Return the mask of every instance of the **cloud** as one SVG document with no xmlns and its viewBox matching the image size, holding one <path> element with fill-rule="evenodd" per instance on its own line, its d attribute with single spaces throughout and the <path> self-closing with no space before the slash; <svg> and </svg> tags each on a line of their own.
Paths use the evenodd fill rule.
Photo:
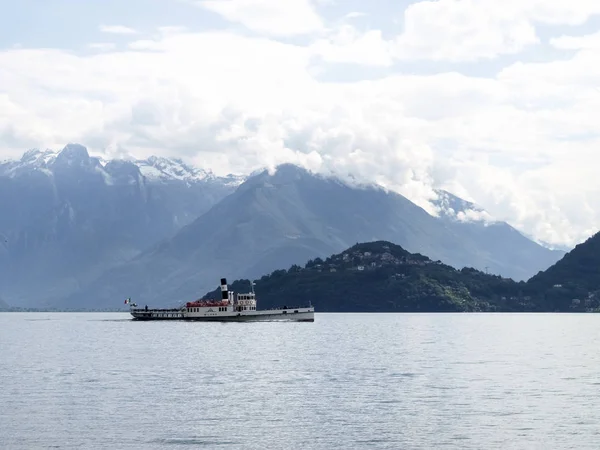
<svg viewBox="0 0 600 450">
<path fill-rule="evenodd" d="M 117 47 L 115 43 L 89 43 L 88 47 L 93 50 L 104 51 L 108 51 L 113 50 Z"/>
<path fill-rule="evenodd" d="M 600 48 L 600 32 L 581 36 L 570 36 L 566 35 L 556 38 L 550 39 L 550 44 L 556 48 L 566 50 L 596 49 Z"/>
<path fill-rule="evenodd" d="M 360 32 L 352 26 L 348 25 L 342 25 L 333 33 L 324 38 L 316 40 L 311 46 L 312 51 L 319 56 L 325 61 L 333 63 L 349 63 L 373 66 L 389 67 L 393 64 L 393 60 L 389 47 L 389 43 L 382 38 L 382 34 L 380 30 L 372 30 L 364 32 Z"/>
<path fill-rule="evenodd" d="M 600 130 L 595 119 L 600 103 L 598 88 L 600 47 L 590 44 L 592 37 L 580 41 L 556 40 L 552 45 L 568 47 L 571 54 L 556 61 L 512 63 L 488 78 L 455 72 L 426 73 L 394 71 L 388 56 L 395 41 L 377 30 L 361 30 L 343 23 L 336 28 L 320 32 L 304 45 L 276 41 L 278 33 L 265 37 L 250 37 L 231 32 L 199 32 L 171 29 L 144 40 L 133 40 L 121 51 L 103 51 L 85 55 L 56 49 L 9 49 L 0 51 L 0 144 L 3 154 L 21 152 L 27 147 L 60 148 L 67 142 L 80 141 L 95 151 L 122 147 L 141 157 L 153 154 L 179 156 L 213 169 L 215 173 L 246 172 L 284 162 L 299 163 L 315 171 L 377 183 L 401 193 L 430 211 L 436 188 L 446 189 L 481 205 L 495 218 L 505 220 L 538 239 L 555 244 L 575 244 L 593 233 L 600 226 L 599 189 L 595 169 L 600 163 Z M 591 2 L 586 9 L 574 4 L 571 12 L 557 8 L 557 2 L 535 3 L 505 2 L 507 21 L 578 22 L 595 8 Z M 324 61 L 331 65 L 339 62 L 386 67 L 391 75 L 353 82 L 321 81 L 316 76 Z M 490 33 L 509 33 L 510 25 L 491 20 Z M 493 54 L 507 47 L 481 46 L 474 54 Z M 461 56 L 449 46 L 444 58 Z M 439 36 L 461 40 L 441 29 Z M 424 46 L 434 60 L 436 48 Z M 492 14 L 479 8 L 476 14 Z"/>
<path fill-rule="evenodd" d="M 426 60 L 459 62 L 495 58 L 501 55 L 516 54 L 541 42 L 536 31 L 536 24 L 559 25 L 580 25 L 593 15 L 600 13 L 600 3 L 594 0 L 579 0 L 575 2 L 566 2 L 562 0 L 508 0 L 500 2 L 496 0 L 439 0 L 417 2 L 408 6 L 404 14 L 404 30 L 394 41 L 393 57 L 403 60 Z"/>
<path fill-rule="evenodd" d="M 366 16 L 366 13 L 362 12 L 355 11 L 348 13 L 344 16 L 344 18 L 349 19 L 355 18 L 362 17 Z"/>
<path fill-rule="evenodd" d="M 136 30 L 125 26 L 119 25 L 101 25 L 99 28 L 100 31 L 105 33 L 116 34 L 122 34 L 126 35 L 131 34 L 136 34 L 137 32 Z"/>
<path fill-rule="evenodd" d="M 493 58 L 500 54 L 516 53 L 531 45 L 539 42 L 533 25 L 528 21 L 526 16 L 512 16 L 504 12 L 497 14 L 499 8 L 486 0 L 469 1 L 441 0 L 436 2 L 426 1 L 410 5 L 404 15 L 404 31 L 395 41 L 394 57 L 401 59 L 422 59 L 460 61 L 472 61 L 484 58 Z"/>
<path fill-rule="evenodd" d="M 323 29 L 323 23 L 309 0 L 204 0 L 193 2 L 197 5 L 214 12 L 222 16 L 229 21 L 241 24 L 250 30 L 267 35 L 280 36 L 290 36 L 308 34 Z"/>
</svg>

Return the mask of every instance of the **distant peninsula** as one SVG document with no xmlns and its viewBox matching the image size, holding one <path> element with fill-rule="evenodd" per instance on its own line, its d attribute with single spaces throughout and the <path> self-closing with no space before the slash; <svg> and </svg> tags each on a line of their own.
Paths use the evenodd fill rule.
<svg viewBox="0 0 600 450">
<path fill-rule="evenodd" d="M 319 312 L 600 312 L 600 233 L 586 241 L 578 246 L 552 267 L 525 282 L 488 274 L 471 268 L 457 269 L 419 254 L 413 254 L 390 242 L 382 241 L 356 244 L 342 253 L 333 255 L 324 260 L 318 258 L 308 261 L 303 268 L 295 264 L 287 270 L 277 270 L 254 281 L 260 308 L 306 303 L 309 299 Z M 250 279 L 231 282 L 229 287 L 238 293 L 250 290 Z M 216 298 L 219 294 L 217 290 L 207 293 L 204 298 Z"/>
</svg>

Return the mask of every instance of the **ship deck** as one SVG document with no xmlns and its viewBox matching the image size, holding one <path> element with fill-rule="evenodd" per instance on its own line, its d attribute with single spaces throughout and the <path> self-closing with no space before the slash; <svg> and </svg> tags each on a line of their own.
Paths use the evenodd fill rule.
<svg viewBox="0 0 600 450">
<path fill-rule="evenodd" d="M 267 321 L 271 320 L 276 321 L 305 321 L 310 322 L 314 321 L 314 308 L 310 307 L 302 307 L 292 308 L 288 307 L 286 308 L 279 308 L 262 310 L 213 312 L 209 314 L 199 313 L 191 313 L 181 309 L 158 309 L 132 308 L 130 312 L 134 319 L 141 320 L 174 320 L 197 321 L 247 321 L 260 320 Z"/>
</svg>

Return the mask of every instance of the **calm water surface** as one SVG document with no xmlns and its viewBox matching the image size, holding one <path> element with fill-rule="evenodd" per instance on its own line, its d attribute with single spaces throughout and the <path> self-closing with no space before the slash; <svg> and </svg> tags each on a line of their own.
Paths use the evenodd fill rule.
<svg viewBox="0 0 600 450">
<path fill-rule="evenodd" d="M 600 315 L 438 314 L 317 314 L 315 323 L 236 323 L 132 322 L 126 314 L 92 313 L 0 313 L 0 449 L 147 449 L 208 448 L 231 449 L 355 449 L 364 448 L 409 449 L 600 449 Z"/>
</svg>

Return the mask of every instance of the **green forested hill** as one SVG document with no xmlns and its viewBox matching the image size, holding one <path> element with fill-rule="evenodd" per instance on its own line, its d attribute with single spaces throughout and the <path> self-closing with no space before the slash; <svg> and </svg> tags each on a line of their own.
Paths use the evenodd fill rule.
<svg viewBox="0 0 600 450">
<path fill-rule="evenodd" d="M 520 311 L 526 309 L 525 300 L 519 297 L 519 285 L 512 280 L 490 275 L 471 269 L 456 270 L 419 254 L 411 254 L 399 246 L 383 241 L 358 244 L 340 254 L 334 255 L 325 260 L 317 259 L 309 261 L 304 267 L 293 266 L 288 270 L 278 270 L 256 281 L 255 287 L 260 308 L 306 304 L 309 300 L 320 311 L 359 312 L 424 311 Z M 250 280 L 238 280 L 229 285 L 236 292 L 246 292 L 250 290 Z M 216 297 L 220 294 L 216 289 L 205 297 Z"/>
<path fill-rule="evenodd" d="M 309 261 L 304 267 L 293 266 L 287 270 L 278 270 L 257 280 L 255 288 L 260 309 L 276 306 L 293 306 L 306 304 L 310 301 L 319 312 L 426 312 L 511 311 L 589 311 L 599 308 L 598 300 L 594 298 L 583 301 L 571 296 L 572 292 L 559 292 L 552 281 L 554 274 L 543 277 L 541 273 L 529 282 L 519 282 L 467 268 L 458 270 L 418 254 L 411 254 L 399 246 L 383 241 L 358 244 L 343 252 L 330 257 L 325 260 L 317 259 Z M 250 280 L 238 280 L 230 284 L 229 288 L 237 292 L 249 292 Z M 204 297 L 219 297 L 219 291 L 215 290 Z M 600 285 L 589 279 L 586 289 Z M 549 288 L 541 289 L 541 280 L 548 284 Z M 576 261 L 588 261 L 583 256 Z M 563 275 L 568 276 L 566 268 Z"/>
<path fill-rule="evenodd" d="M 578 245 L 558 262 L 545 271 L 539 273 L 530 279 L 527 283 L 529 291 L 540 299 L 544 299 L 550 308 L 561 310 L 579 305 L 584 308 L 595 307 L 600 300 L 600 233 L 597 233 L 586 241 Z"/>
</svg>

